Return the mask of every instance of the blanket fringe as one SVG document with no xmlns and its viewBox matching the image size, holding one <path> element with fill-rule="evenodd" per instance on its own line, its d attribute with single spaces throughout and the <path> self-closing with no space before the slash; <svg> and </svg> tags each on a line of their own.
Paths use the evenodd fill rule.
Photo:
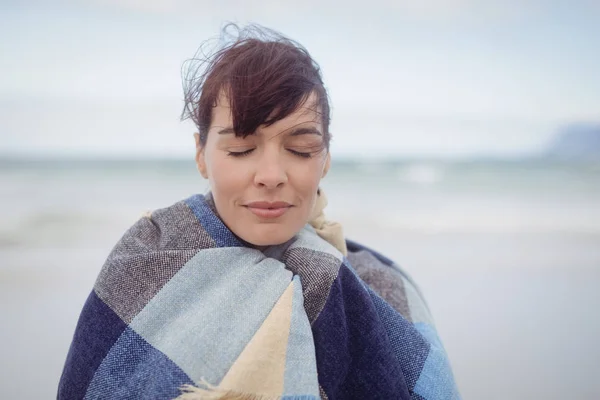
<svg viewBox="0 0 600 400">
<path fill-rule="evenodd" d="M 207 388 L 204 388 L 187 384 L 180 387 L 182 394 L 178 396 L 175 400 L 256 400 L 278 400 L 280 397 L 267 396 L 258 394 L 238 392 L 237 391 L 220 388 L 209 383 L 202 379 L 201 384 Z"/>
</svg>

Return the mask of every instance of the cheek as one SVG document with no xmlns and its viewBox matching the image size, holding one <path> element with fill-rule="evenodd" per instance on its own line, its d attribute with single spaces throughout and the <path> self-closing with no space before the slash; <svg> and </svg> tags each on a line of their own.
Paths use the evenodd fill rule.
<svg viewBox="0 0 600 400">
<path fill-rule="evenodd" d="M 319 160 L 311 160 L 311 162 L 305 163 L 302 168 L 292 168 L 290 175 L 290 180 L 295 182 L 297 188 L 303 192 L 304 196 L 311 196 L 315 195 L 321 179 L 323 168 L 323 163 Z"/>
<path fill-rule="evenodd" d="M 246 186 L 247 179 L 247 169 L 242 169 L 237 166 L 234 160 L 229 159 L 226 155 L 216 155 L 211 158 L 209 166 L 209 178 L 211 189 L 217 196 L 220 194 L 227 194 L 227 197 L 238 192 Z M 218 196 L 223 198 L 224 196 Z"/>
</svg>

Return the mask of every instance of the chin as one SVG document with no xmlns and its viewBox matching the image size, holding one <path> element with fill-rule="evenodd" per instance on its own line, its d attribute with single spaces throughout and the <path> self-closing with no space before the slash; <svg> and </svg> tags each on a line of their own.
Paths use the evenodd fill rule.
<svg viewBox="0 0 600 400">
<path fill-rule="evenodd" d="M 262 225 L 252 232 L 248 232 L 247 237 L 241 237 L 246 241 L 256 246 L 265 246 L 278 245 L 286 242 L 292 238 L 297 232 L 284 229 L 280 226 L 273 225 L 271 226 L 266 226 Z"/>
</svg>

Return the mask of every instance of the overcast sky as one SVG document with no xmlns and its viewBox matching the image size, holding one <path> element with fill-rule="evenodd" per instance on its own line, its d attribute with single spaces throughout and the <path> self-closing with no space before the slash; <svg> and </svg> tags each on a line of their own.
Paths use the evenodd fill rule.
<svg viewBox="0 0 600 400">
<path fill-rule="evenodd" d="M 216 35 L 225 21 L 256 22 L 274 28 L 304 44 L 321 66 L 333 105 L 333 154 L 443 155 L 442 156 L 528 153 L 542 148 L 561 125 L 600 120 L 600 1 L 427 0 L 374 0 L 361 2 L 291 1 L 233 1 L 121 0 L 26 2 L 0 0 L 0 154 L 32 154 L 134 156 L 185 156 L 193 153 L 193 124 L 178 122 L 182 104 L 180 72 L 182 63 L 193 55 L 202 41 Z"/>
</svg>

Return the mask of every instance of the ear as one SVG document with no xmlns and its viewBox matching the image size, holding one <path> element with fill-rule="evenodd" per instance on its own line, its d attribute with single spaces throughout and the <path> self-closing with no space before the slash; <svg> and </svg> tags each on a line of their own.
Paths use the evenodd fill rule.
<svg viewBox="0 0 600 400">
<path fill-rule="evenodd" d="M 196 148 L 195 160 L 197 165 L 197 168 L 201 175 L 206 179 L 208 179 L 205 160 L 204 147 L 200 141 L 200 137 L 199 133 L 194 133 Z"/>
<path fill-rule="evenodd" d="M 332 153 L 328 152 L 326 158 L 323 169 L 322 178 L 324 178 L 327 174 L 330 168 L 331 160 L 331 154 Z"/>
</svg>

